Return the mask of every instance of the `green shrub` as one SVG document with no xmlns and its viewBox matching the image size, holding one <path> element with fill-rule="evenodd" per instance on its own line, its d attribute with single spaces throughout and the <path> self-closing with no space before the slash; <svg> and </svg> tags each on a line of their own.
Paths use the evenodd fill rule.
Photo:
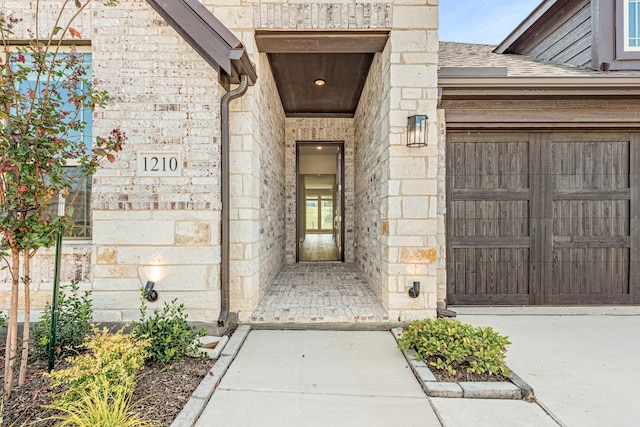
<svg viewBox="0 0 640 427">
<path fill-rule="evenodd" d="M 69 284 L 61 284 L 58 293 L 58 300 L 56 334 L 56 347 L 54 353 L 59 357 L 71 354 L 76 354 L 78 350 L 84 348 L 85 340 L 92 327 L 92 303 L 90 291 L 80 293 L 77 281 L 73 281 Z M 47 302 L 40 322 L 34 325 L 32 333 L 33 338 L 32 355 L 37 358 L 47 357 L 49 348 L 52 313 L 51 303 Z"/>
<path fill-rule="evenodd" d="M 455 375 L 458 369 L 463 369 L 470 373 L 486 374 L 495 375 L 500 374 L 508 377 L 510 373 L 504 362 L 507 345 L 511 344 L 506 336 L 501 336 L 490 327 L 476 327 L 448 319 L 415 321 L 404 331 L 402 336 L 399 340 L 399 347 L 405 350 L 415 350 L 419 360 L 425 361 L 437 369 L 444 370 Z"/>
<path fill-rule="evenodd" d="M 1 329 L 7 326 L 7 317 L 1 310 L 0 312 L 0 329 Z"/>
<path fill-rule="evenodd" d="M 147 305 L 142 297 L 140 313 L 140 321 L 134 324 L 136 337 L 148 338 L 150 342 L 148 350 L 149 358 L 165 365 L 169 365 L 172 361 L 179 360 L 188 355 L 198 353 L 197 339 L 204 336 L 205 331 L 189 325 L 187 321 L 188 315 L 184 312 L 184 304 L 178 304 L 176 298 L 169 303 L 165 303 L 161 311 L 155 310 L 152 315 L 147 317 Z"/>
<path fill-rule="evenodd" d="M 69 359 L 71 366 L 65 369 L 49 373 L 53 386 L 66 385 L 65 390 L 54 403 L 54 407 L 66 408 L 94 392 L 104 391 L 114 396 L 125 396 L 134 390 L 136 372 L 143 367 L 147 354 L 146 350 L 149 345 L 149 340 L 135 338 L 133 333 L 124 334 L 122 330 L 112 333 L 105 328 L 98 330 L 94 328 L 93 335 L 86 340 L 87 353 Z"/>
</svg>

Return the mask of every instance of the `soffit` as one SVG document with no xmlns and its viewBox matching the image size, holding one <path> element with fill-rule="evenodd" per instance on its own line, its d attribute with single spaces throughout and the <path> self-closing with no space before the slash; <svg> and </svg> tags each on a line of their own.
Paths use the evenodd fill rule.
<svg viewBox="0 0 640 427">
<path fill-rule="evenodd" d="M 353 117 L 359 101 L 375 53 L 383 50 L 388 38 L 388 31 L 303 31 L 256 31 L 256 43 L 259 50 L 267 55 L 285 113 L 287 117 Z M 326 81 L 326 85 L 318 86 L 313 83 L 319 79 Z"/>
</svg>

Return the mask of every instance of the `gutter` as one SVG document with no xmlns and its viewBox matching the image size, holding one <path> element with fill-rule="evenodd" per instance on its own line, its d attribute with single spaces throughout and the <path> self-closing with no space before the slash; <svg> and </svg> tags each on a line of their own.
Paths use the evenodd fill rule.
<svg viewBox="0 0 640 427">
<path fill-rule="evenodd" d="M 439 76 L 438 82 L 442 95 L 439 102 L 439 107 L 443 101 L 462 100 L 525 99 L 635 99 L 640 98 L 640 81 L 639 77 L 623 76 L 574 77 L 473 77 L 451 76 Z"/>
<path fill-rule="evenodd" d="M 221 215 L 221 309 L 218 320 L 218 327 L 223 328 L 227 326 L 230 308 L 230 279 L 229 264 L 230 242 L 230 217 L 229 212 L 230 194 L 229 163 L 230 165 L 229 146 L 230 139 L 229 130 L 229 105 L 231 101 L 244 95 L 248 89 L 249 83 L 249 77 L 245 74 L 240 75 L 240 85 L 236 88 L 228 92 L 223 95 L 220 102 L 221 108 L 221 200 L 222 204 Z"/>
<path fill-rule="evenodd" d="M 438 79 L 439 85 L 445 88 L 469 88 L 471 87 L 482 88 L 593 88 L 610 89 L 615 88 L 640 88 L 640 79 L 636 76 L 615 76 L 608 74 L 609 75 L 582 77 L 584 76 L 569 77 L 543 76 L 532 77 L 528 76 L 491 77 L 440 75 Z"/>
<path fill-rule="evenodd" d="M 230 250 L 229 231 L 230 227 L 229 208 L 229 102 L 244 95 L 249 85 L 254 85 L 257 79 L 257 72 L 240 40 L 226 27 L 198 0 L 145 0 L 218 74 L 220 84 L 228 92 L 220 99 L 221 107 L 221 197 L 222 201 L 221 218 L 221 267 L 220 280 L 221 303 L 218 327 L 227 327 L 230 308 L 229 254 Z M 229 84 L 240 84 L 236 89 L 229 91 Z"/>
</svg>

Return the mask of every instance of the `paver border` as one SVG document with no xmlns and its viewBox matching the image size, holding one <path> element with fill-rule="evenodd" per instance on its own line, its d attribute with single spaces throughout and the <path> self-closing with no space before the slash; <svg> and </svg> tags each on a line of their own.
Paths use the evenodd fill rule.
<svg viewBox="0 0 640 427">
<path fill-rule="evenodd" d="M 219 357 L 213 366 L 192 394 L 189 400 L 169 427 L 193 427 L 197 421 L 216 389 L 247 337 L 251 329 L 251 325 L 244 324 L 238 326 L 229 340 L 224 347 Z"/>
<path fill-rule="evenodd" d="M 510 382 L 438 382 L 428 366 L 423 362 L 417 360 L 416 354 L 414 350 L 409 351 L 401 350 L 411 369 L 422 388 L 429 397 L 462 398 L 501 399 L 523 400 L 532 402 L 536 400 L 533 388 L 514 372 L 512 370 Z M 397 343 L 402 334 L 404 329 L 398 327 L 390 329 Z"/>
</svg>

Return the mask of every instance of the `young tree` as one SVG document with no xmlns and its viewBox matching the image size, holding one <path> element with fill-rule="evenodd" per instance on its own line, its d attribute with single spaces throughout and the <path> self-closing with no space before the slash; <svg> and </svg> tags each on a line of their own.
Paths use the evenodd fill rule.
<svg viewBox="0 0 640 427">
<path fill-rule="evenodd" d="M 72 192 L 73 178 L 64 170 L 70 160 L 76 162 L 84 180 L 96 171 L 102 159 L 115 160 L 114 153 L 121 150 L 126 137 L 119 129 L 114 130 L 105 138 L 96 137 L 92 144 L 87 144 L 80 136 L 87 126 L 82 113 L 104 105 L 108 99 L 107 94 L 93 85 L 82 55 L 72 45 L 64 53 L 62 48 L 69 40 L 82 37 L 71 25 L 93 0 L 61 0 L 56 21 L 47 37 L 40 37 L 40 1 L 33 2 L 35 9 L 34 27 L 28 29 L 29 39 L 27 44 L 14 45 L 11 38 L 23 21 L 16 17 L 0 13 L 0 33 L 3 50 L 0 54 L 0 256 L 8 268 L 12 279 L 10 315 L 8 325 L 5 366 L 4 395 L 8 398 L 13 387 L 16 363 L 18 358 L 18 334 L 17 328 L 20 282 L 24 290 L 24 327 L 21 342 L 19 385 L 24 384 L 29 348 L 30 293 L 29 263 L 40 247 L 52 247 L 59 233 L 68 233 L 73 227 L 71 206 L 82 185 Z M 59 214 L 54 210 L 59 197 L 66 197 L 66 210 Z M 116 5 L 116 0 L 94 0 L 105 5 Z"/>
</svg>

